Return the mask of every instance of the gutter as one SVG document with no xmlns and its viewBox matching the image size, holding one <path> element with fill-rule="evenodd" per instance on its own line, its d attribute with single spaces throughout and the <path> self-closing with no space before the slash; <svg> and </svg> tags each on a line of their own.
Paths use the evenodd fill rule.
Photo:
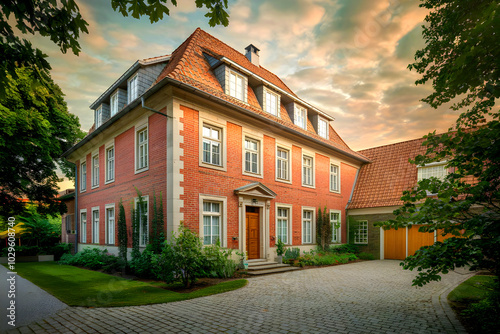
<svg viewBox="0 0 500 334">
<path fill-rule="evenodd" d="M 344 151 L 334 146 L 327 144 L 320 140 L 309 136 L 298 131 L 278 123 L 271 121 L 267 118 L 223 99 L 210 94 L 190 85 L 168 77 L 165 77 L 142 95 L 140 99 L 138 98 L 130 103 L 126 107 L 109 119 L 97 129 L 63 154 L 62 157 L 66 157 L 81 147 L 102 132 L 110 125 L 134 108 L 139 105 L 140 102 L 148 98 L 168 84 L 191 92 L 197 95 L 220 104 L 223 104 L 237 110 L 243 114 L 256 118 L 266 123 L 270 123 L 275 127 L 293 134 L 351 158 L 364 163 L 368 163 L 371 161 L 358 156 Z M 157 112 L 159 111 L 151 110 Z M 160 114 L 167 115 L 162 113 Z"/>
</svg>

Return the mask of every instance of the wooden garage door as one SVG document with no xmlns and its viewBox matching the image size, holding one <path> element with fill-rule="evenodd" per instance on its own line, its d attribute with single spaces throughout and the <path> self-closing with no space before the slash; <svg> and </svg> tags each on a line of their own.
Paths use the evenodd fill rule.
<svg viewBox="0 0 500 334">
<path fill-rule="evenodd" d="M 408 228 L 408 256 L 414 255 L 416 250 L 417 250 L 423 246 L 429 246 L 434 244 L 434 233 L 422 232 L 417 231 L 421 225 L 414 225 L 410 228 Z"/>
<path fill-rule="evenodd" d="M 397 229 L 399 230 L 392 229 L 384 231 L 384 259 L 404 259 L 406 256 L 406 229 L 404 228 Z"/>
</svg>

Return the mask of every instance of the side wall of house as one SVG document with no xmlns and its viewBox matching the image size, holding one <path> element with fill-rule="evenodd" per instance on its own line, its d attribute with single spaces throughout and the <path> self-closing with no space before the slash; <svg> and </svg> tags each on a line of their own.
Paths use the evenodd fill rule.
<svg viewBox="0 0 500 334">
<path fill-rule="evenodd" d="M 357 244 L 360 248 L 360 252 L 365 252 L 373 255 L 375 259 L 380 259 L 381 251 L 381 247 L 385 247 L 381 243 L 381 232 L 380 227 L 374 225 L 375 222 L 384 221 L 395 218 L 392 213 L 380 213 L 378 214 L 348 214 L 349 236 L 349 242 Z M 355 234 L 357 231 L 359 221 L 368 221 L 368 238 L 367 243 L 355 243 Z"/>
<path fill-rule="evenodd" d="M 109 137 L 101 138 L 101 145 L 85 155 L 87 169 L 86 190 L 82 192 L 79 184 L 77 189 L 78 193 L 78 213 L 79 229 L 82 225 L 81 213 L 86 210 L 87 223 L 86 228 L 86 243 L 81 243 L 82 231 L 79 231 L 79 250 L 89 246 L 99 246 L 113 253 L 117 253 L 118 239 L 118 228 L 119 202 L 122 201 L 125 211 L 128 230 L 128 247 L 132 246 L 131 229 L 132 222 L 131 211 L 134 206 L 137 195 L 136 189 L 149 199 L 149 223 L 150 227 L 153 208 L 153 197 L 155 193 L 158 200 L 161 191 L 163 199 L 163 207 L 166 208 L 166 186 L 167 160 L 166 155 L 167 151 L 166 142 L 166 117 L 156 114 L 146 117 L 142 117 L 132 126 L 114 133 Z M 136 156 L 137 126 L 142 128 L 145 124 L 148 129 L 148 168 L 142 171 L 136 171 Z M 114 243 L 108 243 L 106 239 L 107 228 L 106 223 L 106 207 L 114 207 L 115 231 Z M 106 149 L 114 145 L 114 181 L 106 183 Z M 99 155 L 99 186 L 92 188 L 92 157 L 97 151 Z M 93 242 L 92 237 L 93 219 L 92 212 L 95 208 L 99 210 L 99 242 Z M 82 175 L 80 170 L 82 159 L 77 162 L 79 176 Z"/>
</svg>

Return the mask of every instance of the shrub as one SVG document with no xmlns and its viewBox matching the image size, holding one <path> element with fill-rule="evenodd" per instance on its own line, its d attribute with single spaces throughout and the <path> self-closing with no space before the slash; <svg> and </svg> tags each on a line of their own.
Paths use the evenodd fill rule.
<svg viewBox="0 0 500 334">
<path fill-rule="evenodd" d="M 63 255 L 58 263 L 63 264 L 83 267 L 95 270 L 102 270 L 106 272 L 111 272 L 116 271 L 120 269 L 122 265 L 122 261 L 117 257 L 113 255 L 108 253 L 106 249 L 102 250 L 95 248 L 85 248 L 83 251 L 79 252 L 74 255 L 68 254 Z"/>
<path fill-rule="evenodd" d="M 376 257 L 372 254 L 364 252 L 360 252 L 362 253 L 357 254 L 357 257 L 362 260 L 374 260 L 375 258 Z"/>
<path fill-rule="evenodd" d="M 281 239 L 279 237 L 278 239 L 278 243 L 277 241 L 276 246 L 277 256 L 282 256 L 284 254 L 285 250 L 285 245 Z"/>
<path fill-rule="evenodd" d="M 233 277 L 234 274 L 238 266 L 236 262 L 231 259 L 232 249 L 224 249 L 220 247 L 220 243 L 218 242 L 214 245 L 207 246 L 203 248 L 203 254 L 205 257 L 203 272 L 204 271 L 207 277 L 228 278 Z"/>
<path fill-rule="evenodd" d="M 50 253 L 54 255 L 54 260 L 57 261 L 65 254 L 70 252 L 72 245 L 68 243 L 60 243 L 55 245 L 54 245 L 51 250 Z"/>
<path fill-rule="evenodd" d="M 471 305 L 466 310 L 462 312 L 462 315 L 467 318 L 472 328 L 479 333 L 489 333 L 493 334 L 497 332 L 500 327 L 500 306 L 496 303 L 491 298 L 487 298 Z"/>
<path fill-rule="evenodd" d="M 169 283 L 180 281 L 185 287 L 189 287 L 195 282 L 198 277 L 202 277 L 205 273 L 204 268 L 205 257 L 203 253 L 201 241 L 197 235 L 183 226 L 181 226 L 177 236 L 173 235 L 170 241 L 165 244 L 161 254 L 152 257 L 153 267 L 153 272 L 157 278 Z"/>
<path fill-rule="evenodd" d="M 146 278 L 154 278 L 153 270 L 153 266 L 152 262 L 153 250 L 152 252 L 153 246 L 149 244 L 144 250 L 133 257 L 129 264 L 131 270 L 133 274 L 139 277 Z"/>
<path fill-rule="evenodd" d="M 298 248 L 287 248 L 284 254 L 284 260 L 288 261 L 297 259 L 300 255 L 300 249 Z"/>
<path fill-rule="evenodd" d="M 301 257 L 299 259 L 299 263 L 302 267 L 304 265 L 313 266 L 330 265 L 342 263 L 347 263 L 357 259 L 356 255 L 352 254 L 316 254 L 306 253 Z"/>
<path fill-rule="evenodd" d="M 341 254 L 345 253 L 349 253 L 358 254 L 359 252 L 359 246 L 352 244 L 341 244 L 343 245 L 333 246 L 335 245 L 330 246 L 329 251 L 331 253 Z"/>
</svg>

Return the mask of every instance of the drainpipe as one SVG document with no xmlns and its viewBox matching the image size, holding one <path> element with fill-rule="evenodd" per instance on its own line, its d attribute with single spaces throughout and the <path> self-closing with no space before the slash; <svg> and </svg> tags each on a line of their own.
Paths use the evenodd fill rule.
<svg viewBox="0 0 500 334">
<path fill-rule="evenodd" d="M 75 245 L 74 249 L 75 253 L 76 254 L 78 250 L 78 243 L 79 237 L 78 239 L 79 234 L 78 217 L 79 217 L 78 210 L 78 173 L 77 166 L 74 162 L 67 161 L 69 164 L 74 165 L 75 171 L 75 212 L 74 216 L 75 222 L 75 229 L 76 233 L 75 238 Z"/>
<path fill-rule="evenodd" d="M 347 209 L 352 200 L 354 190 L 357 183 L 359 172 L 360 169 L 357 169 L 354 182 L 352 188 L 350 196 L 345 208 L 345 214 L 347 226 L 347 242 L 349 242 L 349 229 L 348 214 L 347 216 L 348 209 Z"/>
<path fill-rule="evenodd" d="M 141 104 L 142 108 L 164 116 L 168 118 L 174 118 L 171 116 L 166 114 L 159 111 L 146 106 L 145 103 L 144 96 L 141 96 Z"/>
</svg>

